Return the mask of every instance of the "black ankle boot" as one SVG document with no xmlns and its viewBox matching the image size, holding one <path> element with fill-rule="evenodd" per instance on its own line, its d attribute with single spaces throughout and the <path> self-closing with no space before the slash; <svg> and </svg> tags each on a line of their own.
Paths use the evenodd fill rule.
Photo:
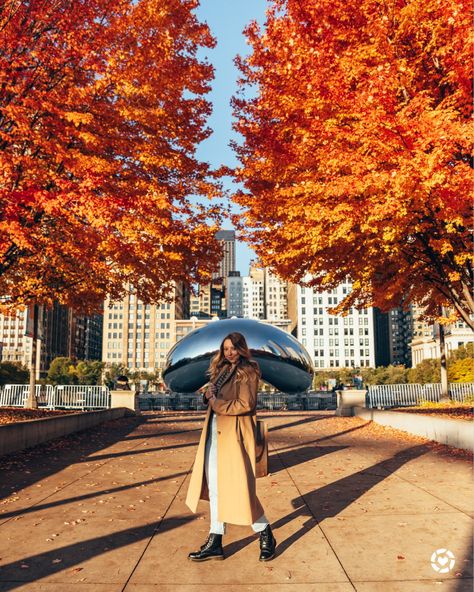
<svg viewBox="0 0 474 592">
<path fill-rule="evenodd" d="M 268 526 L 260 533 L 260 554 L 259 561 L 269 561 L 274 557 L 275 553 L 276 541 L 273 535 L 270 525 L 266 525 Z"/>
<path fill-rule="evenodd" d="M 224 556 L 222 544 L 222 535 L 210 533 L 205 543 L 201 546 L 200 551 L 193 552 L 189 553 L 188 558 L 193 561 L 203 561 L 212 559 L 223 560 Z"/>
</svg>

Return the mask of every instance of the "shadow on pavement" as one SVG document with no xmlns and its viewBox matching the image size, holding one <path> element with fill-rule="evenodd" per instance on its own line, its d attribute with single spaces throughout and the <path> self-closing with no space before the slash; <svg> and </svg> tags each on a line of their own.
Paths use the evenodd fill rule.
<svg viewBox="0 0 474 592">
<path fill-rule="evenodd" d="M 275 523 L 275 529 L 293 520 L 297 516 L 308 516 L 307 520 L 298 531 L 279 544 L 279 552 L 284 553 L 290 546 L 310 529 L 324 521 L 325 519 L 334 517 L 348 507 L 363 495 L 401 467 L 406 463 L 430 451 L 429 447 L 425 445 L 419 445 L 399 452 L 391 457 L 355 473 L 296 498 L 291 501 L 296 510 L 282 518 Z"/>
<path fill-rule="evenodd" d="M 152 419 L 148 420 L 148 423 L 152 424 L 157 423 L 179 423 L 190 422 L 203 421 L 205 417 L 205 411 L 195 411 L 183 414 L 184 416 L 165 415 L 161 415 L 162 412 L 158 411 L 152 412 L 147 412 Z"/>
<path fill-rule="evenodd" d="M 175 435 L 183 434 L 200 431 L 202 430 L 202 426 L 198 428 L 189 429 L 185 430 L 181 430 L 162 432 L 151 432 L 146 434 L 133 436 L 127 438 L 127 441 L 146 439 L 153 437 L 162 437 L 170 435 L 174 436 Z M 147 422 L 148 426 L 151 422 Z"/>
<path fill-rule="evenodd" d="M 284 541 L 279 541 L 278 532 L 274 533 L 277 540 L 277 555 L 282 555 L 294 543 L 302 537 L 310 530 L 328 518 L 334 517 L 379 483 L 406 463 L 430 451 L 429 447 L 425 445 L 419 445 L 402 451 L 389 458 L 348 476 L 305 494 L 292 500 L 294 511 L 272 523 L 272 529 L 276 530 L 299 517 L 306 517 L 306 520 L 300 528 Z M 253 535 L 232 543 L 225 548 L 226 556 L 231 556 L 256 539 Z M 298 463 L 286 464 L 288 458 L 292 458 L 293 450 L 290 456 L 278 455 L 285 468 Z M 339 449 L 339 447 L 332 448 L 328 451 L 332 452 Z M 301 458 L 309 453 L 305 450 Z M 317 457 L 317 453 L 312 458 Z M 305 462 L 301 460 L 297 462 Z"/>
<path fill-rule="evenodd" d="M 327 440 L 333 439 L 342 435 L 348 434 L 366 427 L 365 424 L 359 426 L 338 432 L 333 433 L 333 434 L 312 440 L 299 443 L 300 444 L 293 444 L 285 447 L 279 448 L 273 448 L 271 452 L 279 452 L 285 450 L 291 449 L 295 449 L 300 446 L 304 444 L 304 445 L 313 444 Z"/>
<path fill-rule="evenodd" d="M 168 450 L 172 450 L 194 446 L 198 444 L 198 440 L 194 440 L 196 441 L 181 444 L 177 444 L 170 446 L 164 446 L 152 448 L 142 447 L 125 452 L 121 452 L 110 454 L 96 455 L 95 454 L 93 458 L 94 462 L 119 457 L 121 458 L 149 452 L 156 452 Z M 77 462 L 90 462 L 92 459 L 87 458 Z M 133 439 L 127 439 L 128 441 Z"/>
<path fill-rule="evenodd" d="M 142 424 L 146 423 L 146 418 L 139 416 L 131 416 L 106 422 L 96 427 L 57 438 L 31 448 L 0 457 L 0 470 L 2 474 L 2 479 L 0 485 L 0 498 L 4 498 L 45 478 L 75 463 L 87 461 L 95 462 L 95 457 L 91 459 L 86 458 L 99 450 L 106 448 L 122 440 L 126 440 L 126 436 Z"/>
<path fill-rule="evenodd" d="M 5 520 L 17 516 L 23 516 L 30 513 L 61 506 L 73 503 L 80 502 L 104 495 L 114 494 L 144 486 L 172 479 L 186 475 L 188 471 L 184 471 L 165 476 L 125 485 L 104 490 L 96 491 L 82 495 L 69 497 L 65 499 L 55 501 L 41 504 L 41 503 L 36 504 L 27 508 L 18 509 L 10 512 L 6 512 L 0 515 L 0 520 Z"/>
<path fill-rule="evenodd" d="M 2 581 L 0 581 L 0 591 L 5 592 L 24 585 L 29 582 L 36 582 L 40 579 L 68 570 L 90 559 L 137 542 L 151 537 L 155 534 L 168 531 L 181 526 L 190 521 L 194 520 L 193 516 L 164 520 L 158 523 L 145 524 L 106 535 L 68 545 L 45 552 L 26 557 L 19 561 L 14 562 L 2 566 Z M 61 562 L 55 562 L 59 557 Z"/>
<path fill-rule="evenodd" d="M 348 448 L 348 446 L 323 446 L 319 447 L 311 445 L 307 446 L 303 446 L 290 450 L 271 455 L 269 458 L 269 473 L 276 474 L 280 471 L 297 465 L 303 463 L 320 458 L 328 454 Z M 283 463 L 284 467 L 278 467 L 279 462 Z"/>
<path fill-rule="evenodd" d="M 276 426 L 269 427 L 269 432 L 272 432 L 297 426 L 308 423 L 315 422 L 325 419 L 333 416 L 329 415 L 322 415 L 316 416 L 312 415 L 314 416 L 305 417 L 302 419 L 288 423 L 283 423 Z M 269 418 L 273 416 L 264 416 L 263 419 Z M 274 416 L 280 418 L 281 415 L 277 416 Z"/>
</svg>

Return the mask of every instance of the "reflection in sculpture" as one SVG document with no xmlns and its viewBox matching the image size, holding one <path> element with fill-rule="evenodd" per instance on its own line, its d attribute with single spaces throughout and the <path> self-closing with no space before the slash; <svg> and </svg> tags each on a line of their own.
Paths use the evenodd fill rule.
<svg viewBox="0 0 474 592">
<path fill-rule="evenodd" d="M 191 332 L 178 342 L 169 352 L 163 375 L 164 380 L 170 390 L 177 392 L 194 392 L 208 382 L 207 371 L 211 358 L 216 352 L 225 336 L 234 331 L 242 333 L 245 337 L 253 356 L 259 364 L 262 374 L 262 379 L 282 391 L 289 393 L 304 391 L 311 386 L 313 368 L 310 356 L 301 344 L 291 335 L 271 325 L 248 319 L 227 319 L 212 322 Z"/>
</svg>

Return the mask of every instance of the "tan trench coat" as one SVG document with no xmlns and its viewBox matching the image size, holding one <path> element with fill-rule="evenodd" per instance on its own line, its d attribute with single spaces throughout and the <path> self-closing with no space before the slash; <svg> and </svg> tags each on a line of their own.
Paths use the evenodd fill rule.
<svg viewBox="0 0 474 592">
<path fill-rule="evenodd" d="M 218 442 L 217 446 L 218 504 L 218 521 L 240 525 L 251 525 L 264 513 L 256 494 L 256 479 L 255 475 L 256 455 L 256 412 L 258 377 L 255 371 L 251 370 L 247 382 L 238 382 L 235 373 L 222 386 L 217 398 L 211 405 L 217 417 Z M 209 493 L 204 469 L 206 440 L 210 422 L 210 407 L 209 407 L 198 447 L 185 503 L 195 514 L 200 499 L 209 500 Z"/>
</svg>

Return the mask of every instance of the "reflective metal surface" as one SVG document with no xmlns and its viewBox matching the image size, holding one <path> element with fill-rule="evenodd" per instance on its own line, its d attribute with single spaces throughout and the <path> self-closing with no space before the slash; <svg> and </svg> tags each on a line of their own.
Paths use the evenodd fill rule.
<svg viewBox="0 0 474 592">
<path fill-rule="evenodd" d="M 271 325 L 248 319 L 226 319 L 213 322 L 194 330 L 178 342 L 168 353 L 166 365 L 163 374 L 164 381 L 170 390 L 177 392 L 194 392 L 208 382 L 207 371 L 212 357 L 218 350 L 223 339 L 231 332 L 239 332 L 244 335 L 254 358 L 260 366 L 263 380 L 280 390 L 289 393 L 305 391 L 311 384 L 313 368 L 310 356 L 301 344 L 291 335 Z"/>
</svg>

